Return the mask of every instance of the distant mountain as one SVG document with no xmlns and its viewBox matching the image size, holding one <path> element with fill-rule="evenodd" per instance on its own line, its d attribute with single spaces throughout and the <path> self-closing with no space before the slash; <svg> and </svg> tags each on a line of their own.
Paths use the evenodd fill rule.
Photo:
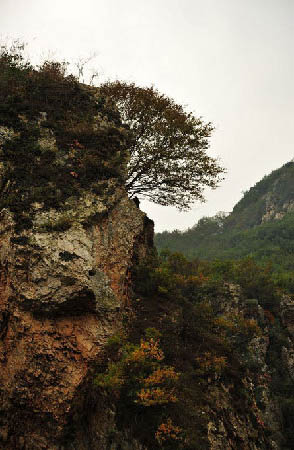
<svg viewBox="0 0 294 450">
<path fill-rule="evenodd" d="M 294 163 L 292 160 L 265 177 L 248 191 L 244 193 L 243 197 L 235 206 L 232 212 L 226 219 L 226 227 L 238 229 L 247 229 L 266 222 L 273 219 L 281 219 L 287 213 L 294 210 Z"/>
<path fill-rule="evenodd" d="M 178 231 L 157 233 L 155 237 L 155 244 L 159 250 L 168 249 L 184 253 L 188 258 L 213 259 L 233 259 L 251 256 L 260 262 L 271 261 L 276 269 L 294 270 L 294 162 L 292 161 L 266 176 L 248 191 L 244 193 L 243 197 L 235 206 L 232 212 L 228 215 L 220 213 L 213 217 L 204 217 L 191 228 L 183 232 Z"/>
</svg>

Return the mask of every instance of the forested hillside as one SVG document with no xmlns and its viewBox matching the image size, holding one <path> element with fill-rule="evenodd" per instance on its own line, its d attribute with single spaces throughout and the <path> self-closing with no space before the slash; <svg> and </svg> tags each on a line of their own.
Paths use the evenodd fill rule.
<svg viewBox="0 0 294 450">
<path fill-rule="evenodd" d="M 183 253 L 190 259 L 197 258 L 211 260 L 216 258 L 221 259 L 237 259 L 249 256 L 255 258 L 258 262 L 265 263 L 271 262 L 276 271 L 290 271 L 294 269 L 294 214 L 293 210 L 294 204 L 294 163 L 290 162 L 265 177 L 247 192 L 237 204 L 229 215 L 220 213 L 213 217 L 203 217 L 196 225 L 184 232 L 176 231 L 158 233 L 155 238 L 155 242 L 159 250 L 166 249 Z"/>
</svg>

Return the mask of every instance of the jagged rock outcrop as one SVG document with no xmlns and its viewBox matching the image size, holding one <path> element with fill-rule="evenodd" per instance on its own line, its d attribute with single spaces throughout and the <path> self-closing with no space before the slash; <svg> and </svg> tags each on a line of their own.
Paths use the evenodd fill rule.
<svg viewBox="0 0 294 450">
<path fill-rule="evenodd" d="M 0 449 L 24 449 L 61 448 L 67 437 L 67 427 L 73 409 L 80 407 L 76 404 L 79 390 L 87 383 L 87 378 L 108 337 L 120 328 L 121 320 L 128 302 L 129 271 L 135 260 L 145 255 L 151 247 L 152 238 L 151 223 L 121 189 L 114 195 L 112 203 L 105 204 L 101 218 L 94 224 L 83 226 L 81 222 L 86 218 L 76 213 L 84 204 L 85 214 L 98 208 L 99 198 L 80 198 L 72 212 L 72 225 L 65 231 L 39 232 L 39 224 L 45 217 L 54 215 L 54 211 L 36 214 L 35 227 L 20 234 L 15 233 L 13 217 L 8 210 L 2 210 L 0 223 L 1 231 L 1 295 L 0 300 L 1 316 L 0 369 L 1 390 Z M 92 444 L 89 448 L 103 448 Z"/>
<path fill-rule="evenodd" d="M 28 449 L 107 449 L 108 434 L 113 427 L 113 413 L 110 407 L 103 405 L 103 399 L 95 399 L 95 389 L 93 385 L 93 370 L 108 338 L 120 329 L 124 318 L 128 313 L 131 290 L 130 273 L 132 267 L 152 250 L 153 224 L 127 195 L 124 186 L 128 156 L 127 150 L 128 132 L 121 124 L 116 112 L 106 107 L 96 90 L 81 85 L 71 77 L 65 77 L 59 66 L 46 66 L 43 71 L 26 70 L 5 60 L 1 61 L 3 74 L 7 69 L 16 83 L 10 83 L 9 95 L 0 115 L 0 346 L 0 448 L 7 450 Z M 89 427 L 82 429 L 81 416 L 90 423 L 96 423 L 91 435 Z M 138 449 L 138 444 L 129 441 L 130 448 Z M 21 93 L 14 102 L 14 89 Z M 6 77 L 1 77 L 0 94 Z M 92 404 L 91 408 L 85 406 L 86 400 Z"/>
<path fill-rule="evenodd" d="M 248 344 L 247 349 L 239 344 L 241 352 L 240 357 L 245 363 L 249 370 L 241 380 L 240 388 L 247 392 L 247 396 L 251 403 L 251 408 L 246 410 L 245 405 L 232 408 L 234 391 L 234 386 L 221 385 L 217 387 L 212 387 L 211 395 L 215 400 L 213 408 L 209 409 L 210 420 L 208 424 L 208 439 L 211 449 L 219 450 L 224 449 L 248 449 L 252 450 L 265 449 L 278 449 L 283 448 L 282 423 L 282 416 L 279 402 L 271 390 L 271 381 L 275 369 L 269 365 L 268 356 L 271 351 L 271 345 L 269 335 L 269 329 L 266 325 L 262 330 L 262 334 L 253 338 Z M 264 311 L 262 307 L 249 300 L 247 308 L 239 286 L 227 284 L 224 294 L 217 299 L 214 306 L 219 314 L 228 317 L 235 315 L 255 320 L 259 323 L 264 321 Z M 294 341 L 290 346 L 294 347 Z"/>
<path fill-rule="evenodd" d="M 292 200 L 286 202 L 281 205 L 278 202 L 271 194 L 270 194 L 266 196 L 265 201 L 265 211 L 261 219 L 262 223 L 267 222 L 273 220 L 278 220 L 284 217 L 287 213 L 292 212 L 293 212 L 294 208 L 294 201 Z"/>
</svg>

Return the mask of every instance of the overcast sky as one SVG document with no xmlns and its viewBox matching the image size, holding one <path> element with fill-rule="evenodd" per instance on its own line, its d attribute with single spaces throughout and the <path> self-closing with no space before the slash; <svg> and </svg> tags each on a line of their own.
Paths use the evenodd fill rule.
<svg viewBox="0 0 294 450">
<path fill-rule="evenodd" d="M 206 204 L 196 204 L 189 213 L 179 213 L 175 208 L 161 207 L 143 201 L 141 206 L 155 222 L 157 231 L 188 228 L 204 215 L 212 215 L 219 211 L 230 211 L 245 191 L 264 176 L 294 157 L 293 139 L 294 123 L 293 99 L 294 95 L 294 0 L 82 0 L 0 0 L 0 31 L 2 39 L 15 38 L 28 42 L 28 52 L 36 59 L 50 55 L 70 61 L 96 53 L 98 57 L 89 64 L 98 69 L 100 80 L 118 78 L 145 86 L 153 84 L 161 91 L 216 126 L 209 154 L 220 159 L 221 164 L 227 168 L 226 179 L 217 190 L 206 192 Z"/>
</svg>

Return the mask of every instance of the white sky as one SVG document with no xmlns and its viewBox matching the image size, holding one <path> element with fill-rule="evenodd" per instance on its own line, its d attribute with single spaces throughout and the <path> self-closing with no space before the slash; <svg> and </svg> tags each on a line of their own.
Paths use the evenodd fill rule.
<svg viewBox="0 0 294 450">
<path fill-rule="evenodd" d="M 18 38 L 29 43 L 28 50 L 37 61 L 40 56 L 55 56 L 59 59 L 73 61 L 96 52 L 97 58 L 92 63 L 99 71 L 101 81 L 106 78 L 134 81 L 143 86 L 153 84 L 161 91 L 212 123 L 217 127 L 211 142 L 210 155 L 219 157 L 221 164 L 227 168 L 226 179 L 218 189 L 206 193 L 207 204 L 197 204 L 189 213 L 180 213 L 174 208 L 162 207 L 143 201 L 141 206 L 155 222 L 156 230 L 186 229 L 204 215 L 212 215 L 219 211 L 230 211 L 244 191 L 269 173 L 294 157 L 293 139 L 294 123 L 293 101 L 294 93 L 294 0 L 106 0 L 0 0 L 0 32 L 3 39 Z"/>
</svg>

